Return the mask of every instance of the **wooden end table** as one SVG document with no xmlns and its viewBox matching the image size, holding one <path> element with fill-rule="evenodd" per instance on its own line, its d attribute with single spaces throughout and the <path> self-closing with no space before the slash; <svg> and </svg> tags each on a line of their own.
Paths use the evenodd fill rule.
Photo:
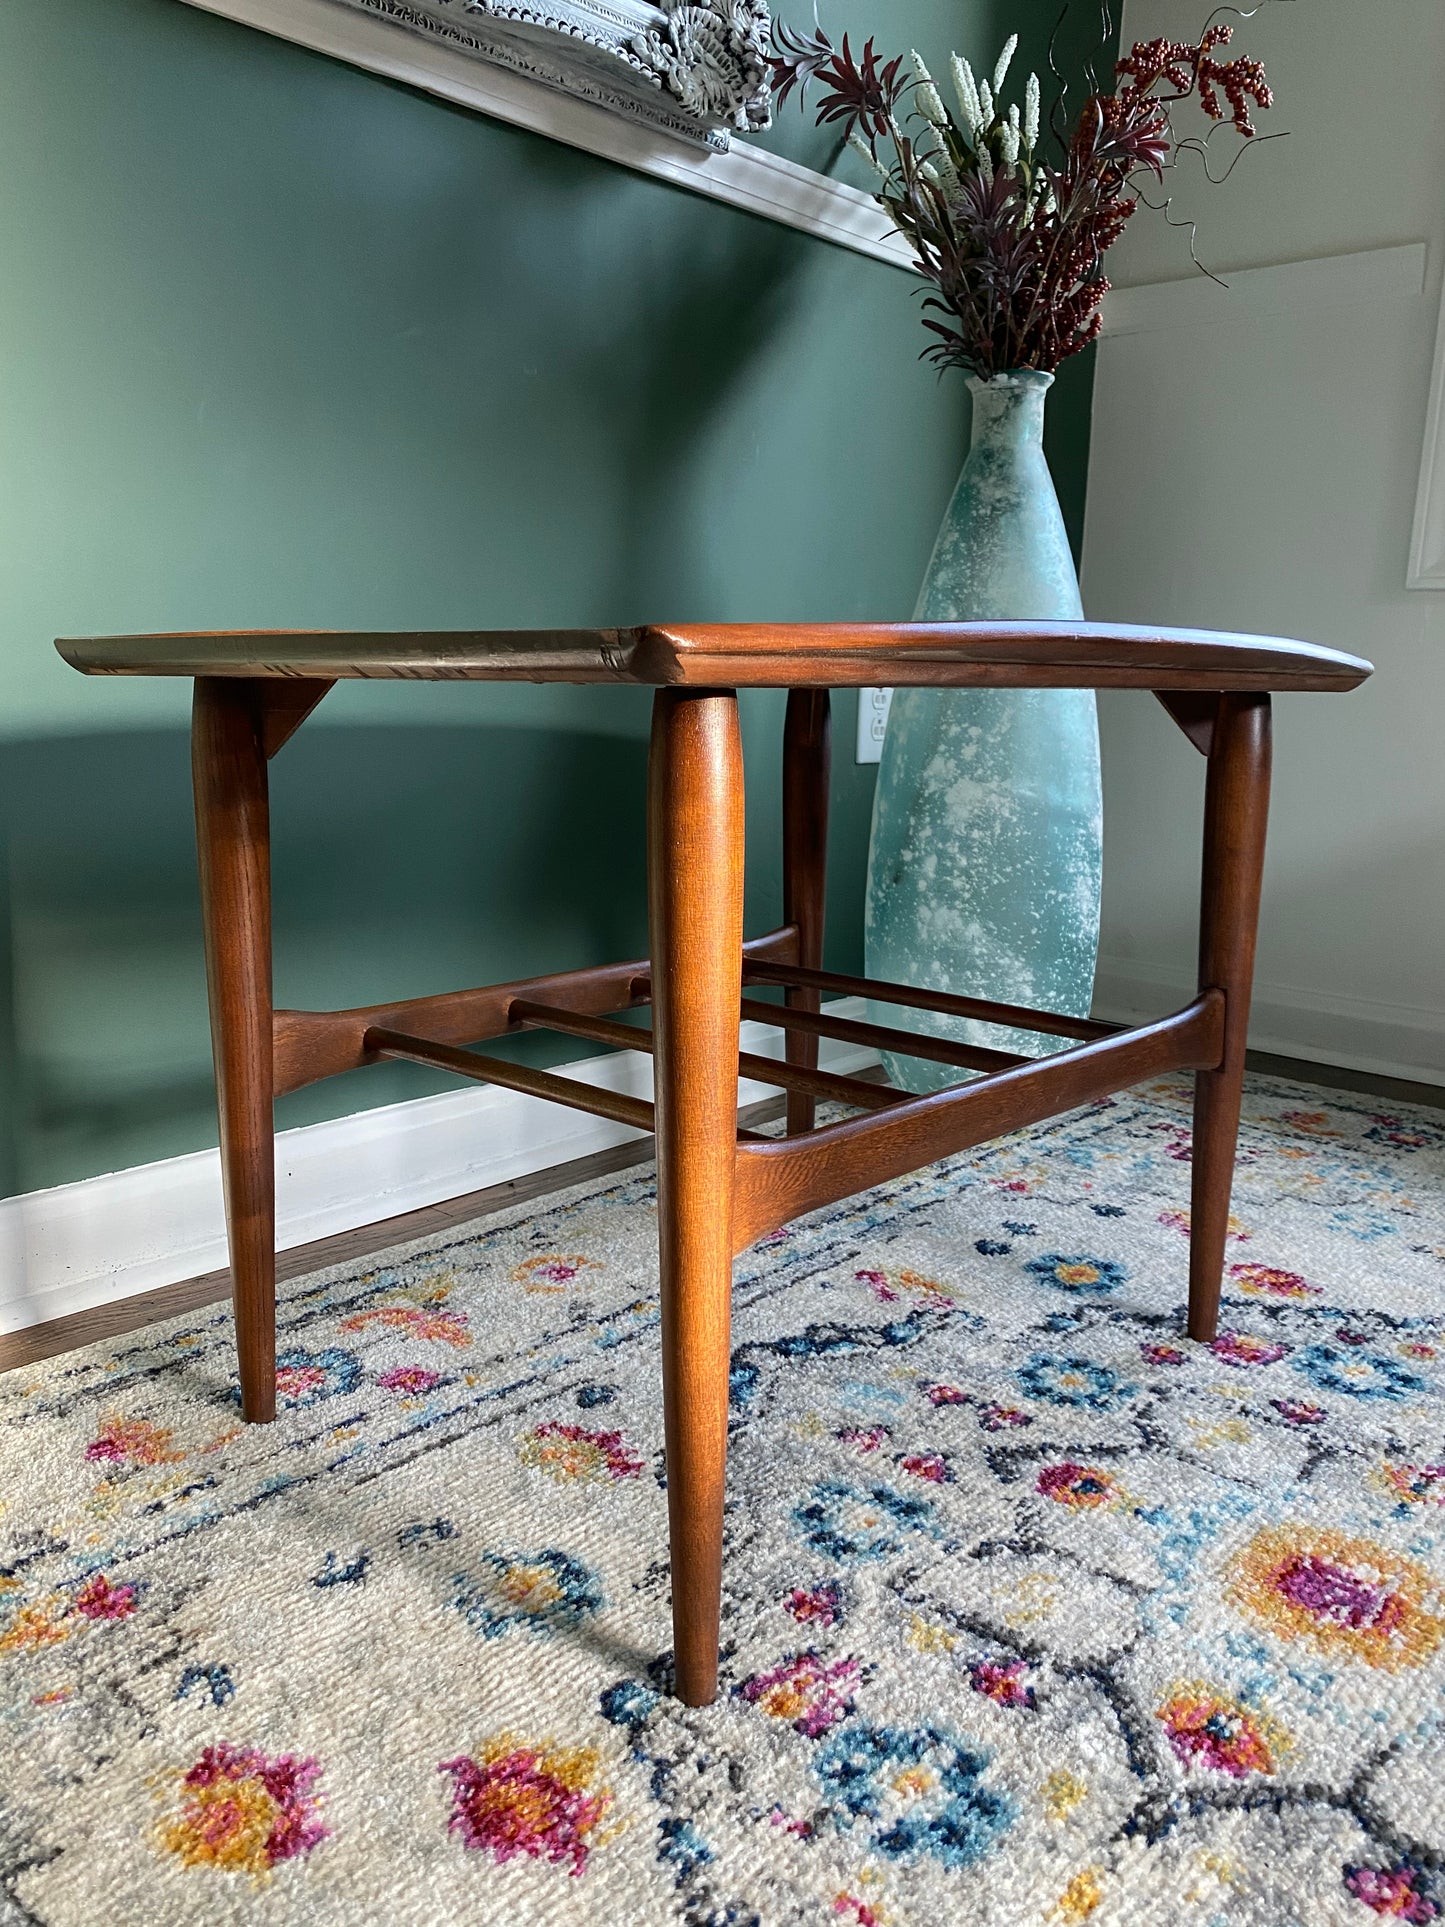
<svg viewBox="0 0 1445 1927">
<path fill-rule="evenodd" d="M 418 634 L 232 633 L 61 641 L 61 655 L 84 673 L 194 677 L 193 766 L 212 1029 L 243 1409 L 248 1421 L 268 1422 L 275 1412 L 273 1097 L 382 1058 L 404 1059 L 573 1106 L 657 1135 L 663 1376 L 677 1692 L 692 1705 L 716 1695 L 733 1256 L 760 1236 L 817 1207 L 1169 1070 L 1196 1072 L 1188 1332 L 1207 1341 L 1216 1329 L 1241 1095 L 1269 790 L 1271 691 L 1348 691 L 1372 673 L 1366 661 L 1296 642 L 1146 628 L 1016 624 L 655 626 L 614 631 Z M 1136 1029 L 839 975 L 821 968 L 829 762 L 829 687 L 866 685 L 1137 688 L 1151 690 L 1208 763 L 1198 993 L 1183 1009 Z M 272 1009 L 267 763 L 342 677 L 641 684 L 655 687 L 648 804 L 651 958 L 369 1008 L 323 1012 Z M 785 687 L 783 925 L 743 942 L 744 795 L 737 688 Z M 465 1047 L 530 1028 L 654 1053 L 654 1104 L 483 1055 Z M 826 991 L 1072 1039 L 1070 1046 L 1039 1061 L 822 1013 Z M 818 1070 L 820 1036 L 926 1057 L 983 1075 L 924 1097 Z M 769 1139 L 736 1128 L 739 1072 L 787 1092 L 787 1136 Z M 784 1029 L 785 1062 L 738 1054 L 743 1017 Z M 857 1114 L 816 1127 L 817 1099 L 839 1099 Z M 652 1032 L 616 1022 L 614 1013 L 651 1004 Z M 783 987 L 784 1006 L 746 996 L 756 986 Z"/>
</svg>

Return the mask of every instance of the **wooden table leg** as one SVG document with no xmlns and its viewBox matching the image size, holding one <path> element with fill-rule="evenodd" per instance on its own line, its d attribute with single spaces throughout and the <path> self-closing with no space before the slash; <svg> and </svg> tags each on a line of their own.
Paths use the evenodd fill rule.
<svg viewBox="0 0 1445 1927">
<path fill-rule="evenodd" d="M 822 966 L 826 887 L 826 859 L 831 755 L 830 732 L 830 698 L 828 690 L 800 689 L 789 691 L 784 732 L 783 798 L 783 921 L 799 926 L 798 964 L 814 970 Z M 792 1134 L 813 1129 L 816 1099 L 801 1093 L 789 1093 L 787 1100 L 787 1132 Z M 784 1036 L 787 1061 L 815 1070 L 818 1059 L 818 1038 L 790 1031 Z M 816 1013 L 822 1002 L 818 990 L 791 986 L 784 995 L 788 1006 Z"/>
<path fill-rule="evenodd" d="M 1190 1277 L 1188 1329 L 1192 1338 L 1208 1342 L 1216 1336 L 1239 1122 L 1269 798 L 1271 762 L 1271 708 L 1269 695 L 1221 695 L 1210 741 L 1205 814 L 1199 985 L 1220 988 L 1226 996 L 1224 1050 L 1218 1069 L 1196 1073 L 1193 1143 Z"/>
<path fill-rule="evenodd" d="M 242 679 L 196 678 L 192 746 L 199 863 L 223 1172 L 243 1413 L 249 1422 L 267 1422 L 275 1417 L 275 1249 L 271 946 L 268 787 L 260 696 L 254 684 Z"/>
<path fill-rule="evenodd" d="M 662 1309 L 662 1352 L 677 1692 L 688 1705 L 707 1705 L 716 1694 L 728 1401 L 744 839 L 743 771 L 735 692 L 663 689 L 655 699 L 649 780 L 648 830 Z"/>
</svg>

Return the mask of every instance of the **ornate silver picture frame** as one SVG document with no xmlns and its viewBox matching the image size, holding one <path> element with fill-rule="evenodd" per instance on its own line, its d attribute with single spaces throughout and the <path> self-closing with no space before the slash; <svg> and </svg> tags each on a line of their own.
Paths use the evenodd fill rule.
<svg viewBox="0 0 1445 1927">
<path fill-rule="evenodd" d="M 768 24 L 762 0 L 489 0 L 205 0 L 182 0 L 185 4 L 605 159 L 626 168 L 911 272 L 912 252 L 872 195 L 730 133 L 765 122 L 768 106 L 761 51 Z"/>
<path fill-rule="evenodd" d="M 761 0 L 560 0 L 332 0 L 471 55 L 683 138 L 725 150 L 730 131 L 748 131 L 770 123 L 770 96 L 765 48 L 770 14 Z"/>
</svg>

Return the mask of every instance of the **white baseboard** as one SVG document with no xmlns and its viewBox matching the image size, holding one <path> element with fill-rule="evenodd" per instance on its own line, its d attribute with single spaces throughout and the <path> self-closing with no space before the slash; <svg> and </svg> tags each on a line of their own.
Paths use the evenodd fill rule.
<svg viewBox="0 0 1445 1927">
<path fill-rule="evenodd" d="M 1249 1042 L 1257 1050 L 1417 1082 L 1445 1085 L 1445 1011 L 1318 993 L 1257 979 L 1253 996 Z M 1186 972 L 1101 956 L 1096 980 L 1095 1011 L 1103 1019 L 1125 1022 L 1156 1016 L 1183 1003 L 1194 993 L 1194 978 Z"/>
<path fill-rule="evenodd" d="M 563 1163 L 644 1135 L 624 1126 L 494 1087 L 473 1088 L 375 1109 L 277 1135 L 278 1247 L 285 1250 Z M 213 1149 L 0 1201 L 0 1334 L 12 1332 L 216 1270 L 226 1263 L 219 1154 Z M 638 1051 L 569 1064 L 564 1074 L 606 1089 L 651 1097 L 651 1058 Z M 823 1041 L 822 1067 L 848 1073 L 877 1062 L 876 1052 Z M 758 1023 L 743 1028 L 743 1048 L 755 1055 L 782 1056 L 781 1032 Z M 777 1092 L 747 1080 L 739 1085 L 739 1103 L 754 1103 Z M 861 1016 L 863 1001 L 849 998 L 828 1007 L 839 1016 Z"/>
</svg>

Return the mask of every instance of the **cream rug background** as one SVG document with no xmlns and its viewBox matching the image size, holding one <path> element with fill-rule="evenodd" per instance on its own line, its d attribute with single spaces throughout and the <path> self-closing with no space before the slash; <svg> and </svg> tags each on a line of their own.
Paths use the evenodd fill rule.
<svg viewBox="0 0 1445 1927">
<path fill-rule="evenodd" d="M 1258 1080 L 1249 1092 L 1222 1339 L 1207 1349 L 1180 1337 L 1187 1262 L 1188 1082 L 1170 1079 L 816 1215 L 745 1255 L 737 1269 L 724 1691 L 714 1708 L 689 1712 L 665 1693 L 668 1604 L 651 1173 L 645 1169 L 292 1285 L 282 1295 L 279 1423 L 240 1426 L 227 1314 L 196 1316 L 0 1378 L 0 1922 L 80 1923 L 694 1923 L 694 1927 L 1185 1922 L 1205 1927 L 1367 1927 L 1372 1918 L 1430 1922 L 1445 1911 L 1445 1133 L 1440 1116 Z"/>
</svg>

